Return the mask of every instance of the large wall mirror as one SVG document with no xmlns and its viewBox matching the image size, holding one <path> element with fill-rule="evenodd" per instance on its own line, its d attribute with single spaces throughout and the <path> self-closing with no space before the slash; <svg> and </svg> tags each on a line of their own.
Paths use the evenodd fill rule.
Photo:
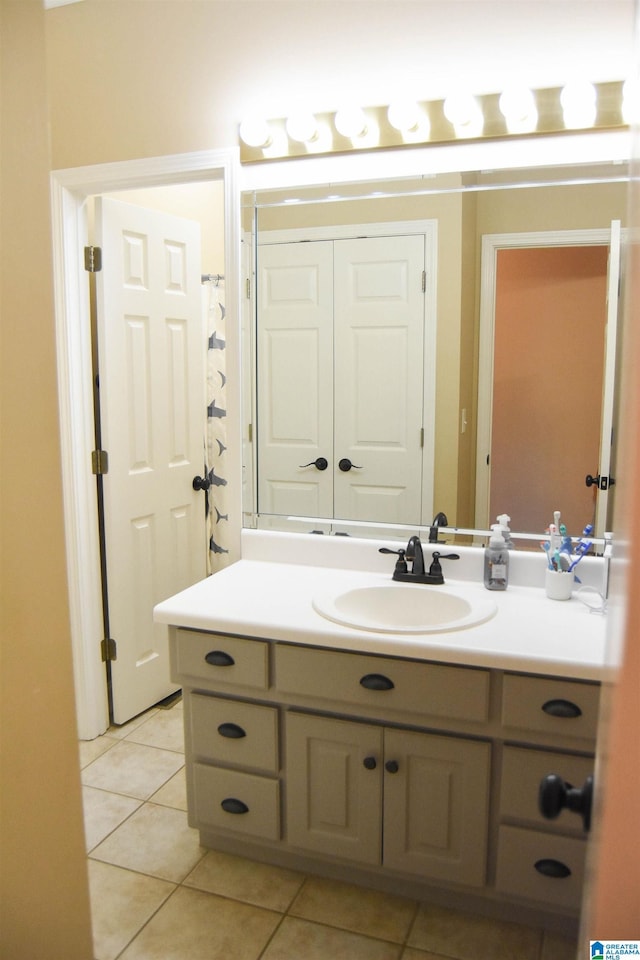
<svg viewBox="0 0 640 960">
<path fill-rule="evenodd" d="M 449 527 L 486 530 L 498 514 L 508 513 L 513 531 L 542 533 L 559 509 L 570 533 L 577 536 L 591 522 L 600 536 L 610 527 L 615 459 L 615 380 L 621 247 L 625 237 L 628 169 L 624 162 L 504 171 L 481 171 L 252 192 L 243 196 L 243 243 L 248 286 L 243 331 L 244 420 L 244 525 L 276 529 L 404 536 L 407 530 L 428 529 L 437 513 L 444 513 Z"/>
</svg>

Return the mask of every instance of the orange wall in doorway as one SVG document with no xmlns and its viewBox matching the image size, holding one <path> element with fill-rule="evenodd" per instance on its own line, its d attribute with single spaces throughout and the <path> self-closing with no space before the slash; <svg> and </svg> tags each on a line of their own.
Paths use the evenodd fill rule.
<svg viewBox="0 0 640 960">
<path fill-rule="evenodd" d="M 594 488 L 586 488 L 585 475 L 598 473 L 603 375 L 608 247 L 554 247 L 499 250 L 496 289 L 490 517 L 505 512 L 512 517 L 511 529 L 544 531 L 553 518 L 553 510 L 560 510 L 570 535 L 580 534 L 586 523 L 594 520 Z"/>
</svg>

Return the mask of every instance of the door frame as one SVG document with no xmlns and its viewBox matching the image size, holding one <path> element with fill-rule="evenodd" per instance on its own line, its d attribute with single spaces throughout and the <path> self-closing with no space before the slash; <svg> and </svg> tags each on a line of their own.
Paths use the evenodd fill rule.
<svg viewBox="0 0 640 960">
<path fill-rule="evenodd" d="M 421 510 L 423 523 L 429 523 L 424 518 L 433 516 L 433 507 L 435 484 L 435 415 L 436 401 L 437 343 L 438 219 L 429 219 L 357 223 L 270 230 L 261 232 L 255 243 L 256 262 L 258 246 L 311 241 L 411 236 L 423 236 L 425 244 L 425 262 L 426 284 L 423 306 L 423 426 L 424 432 L 422 457 Z M 252 330 L 252 341 L 257 343 L 257 329 L 258 315 L 256 298 L 255 313 Z M 257 516 L 257 483 L 253 491 L 252 510 Z M 257 364 L 257 352 L 253 349 L 252 362 Z M 332 519 L 326 522 L 332 524 L 344 522 Z M 257 423 L 257 415 L 252 412 L 253 423 Z M 252 369 L 255 377 L 255 365 Z"/>
<path fill-rule="evenodd" d="M 52 237 L 61 458 L 70 626 L 79 739 L 93 739 L 108 729 L 109 717 L 105 670 L 100 653 L 100 643 L 103 638 L 100 554 L 95 478 L 91 471 L 91 453 L 94 448 L 93 403 L 88 283 L 83 263 L 83 248 L 88 242 L 87 198 L 101 193 L 213 180 L 224 182 L 225 289 L 227 317 L 238 318 L 240 299 L 240 251 L 239 150 L 235 148 L 125 161 L 51 171 Z M 228 325 L 226 353 L 230 373 L 227 389 L 229 395 L 228 414 L 230 474 L 237 481 L 229 486 L 230 514 L 238 519 L 231 527 L 230 558 L 237 559 L 240 554 L 241 503 L 240 322 Z"/>
<path fill-rule="evenodd" d="M 481 253 L 480 310 L 477 410 L 476 473 L 475 524 L 476 529 L 488 530 L 489 514 L 490 470 L 481 468 L 491 448 L 491 422 L 492 418 L 497 256 L 500 249 L 519 248 L 577 246 L 610 246 L 612 233 L 610 228 L 606 228 L 491 234 L 483 235 Z"/>
</svg>

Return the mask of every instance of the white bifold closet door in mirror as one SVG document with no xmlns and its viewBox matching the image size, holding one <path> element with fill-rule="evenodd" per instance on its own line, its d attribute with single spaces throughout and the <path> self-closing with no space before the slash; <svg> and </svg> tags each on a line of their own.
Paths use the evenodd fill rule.
<svg viewBox="0 0 640 960">
<path fill-rule="evenodd" d="M 257 397 L 258 401 L 258 509 L 260 513 L 384 522 L 421 523 L 421 499 L 424 351 L 424 236 L 392 236 L 261 245 L 258 257 Z"/>
</svg>

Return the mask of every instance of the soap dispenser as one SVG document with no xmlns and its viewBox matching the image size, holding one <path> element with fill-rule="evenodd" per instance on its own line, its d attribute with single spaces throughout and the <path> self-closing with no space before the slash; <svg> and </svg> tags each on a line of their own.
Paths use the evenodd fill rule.
<svg viewBox="0 0 640 960">
<path fill-rule="evenodd" d="M 509 525 L 511 519 L 507 514 L 503 514 L 497 517 L 497 523 L 501 526 L 504 539 L 508 550 L 514 549 L 514 544 L 511 535 L 511 531 Z"/>
<path fill-rule="evenodd" d="M 503 535 L 503 530 L 500 524 L 494 524 L 491 528 L 491 535 L 489 543 L 485 549 L 484 560 L 484 586 L 490 590 L 506 590 L 508 584 L 509 564 L 509 556 L 507 544 Z"/>
</svg>

